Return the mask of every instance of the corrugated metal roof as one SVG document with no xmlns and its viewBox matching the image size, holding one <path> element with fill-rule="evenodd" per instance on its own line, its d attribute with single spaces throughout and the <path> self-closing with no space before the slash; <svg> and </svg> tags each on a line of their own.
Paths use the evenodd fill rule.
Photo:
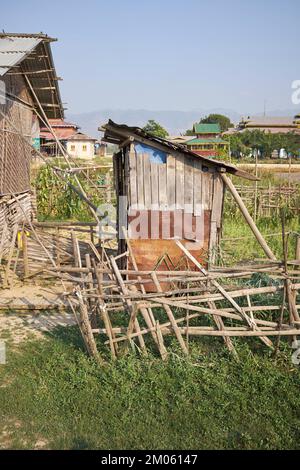
<svg viewBox="0 0 300 470">
<path fill-rule="evenodd" d="M 57 40 L 42 33 L 35 34 L 7 33 L 0 33 L 0 77 L 3 76 L 23 74 L 29 80 L 36 95 L 48 118 L 64 118 L 64 112 L 57 80 L 60 79 L 56 75 L 50 44 L 52 42 Z M 36 105 L 38 109 L 37 101 Z"/>
<path fill-rule="evenodd" d="M 15 66 L 25 58 L 42 40 L 41 38 L 27 37 L 11 37 L 7 37 L 1 38 L 0 43 L 0 76 L 2 76 L 11 68 Z"/>
<path fill-rule="evenodd" d="M 202 123 L 198 123 L 194 125 L 194 132 L 197 134 L 204 133 L 202 134 L 215 133 L 217 134 L 221 132 L 221 130 L 219 124 L 212 124 Z"/>
<path fill-rule="evenodd" d="M 228 172 L 251 180 L 256 180 L 256 177 L 244 171 L 239 169 L 233 165 L 206 157 L 193 152 L 184 145 L 179 143 L 173 143 L 165 139 L 158 137 L 156 137 L 140 128 L 136 127 L 131 127 L 124 124 L 117 124 L 110 120 L 109 119 L 108 123 L 99 128 L 99 130 L 105 133 L 102 140 L 111 143 L 118 145 L 121 145 L 130 137 L 139 142 L 144 143 L 149 146 L 153 143 L 159 144 L 159 146 L 163 151 L 163 147 L 166 152 L 170 151 L 175 151 L 186 155 L 195 158 L 202 160 L 205 165 L 223 168 Z"/>
</svg>

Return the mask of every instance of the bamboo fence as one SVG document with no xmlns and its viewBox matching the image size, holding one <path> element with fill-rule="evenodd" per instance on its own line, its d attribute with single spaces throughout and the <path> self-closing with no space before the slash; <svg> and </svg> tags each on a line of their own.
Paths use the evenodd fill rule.
<svg viewBox="0 0 300 470">
<path fill-rule="evenodd" d="M 251 214 L 253 215 L 255 220 L 260 217 L 266 217 L 268 218 L 280 215 L 280 209 L 284 206 L 288 207 L 286 208 L 295 215 L 300 215 L 300 192 L 299 185 L 290 183 L 282 185 L 273 186 L 269 183 L 268 187 L 256 186 L 255 188 L 243 185 L 235 186 L 237 190 Z M 236 211 L 236 206 L 230 193 L 227 193 L 227 204 L 228 210 Z"/>
<path fill-rule="evenodd" d="M 61 236 L 66 225 L 51 223 L 43 225 L 31 223 L 15 230 L 8 255 L 1 272 L 3 286 L 13 286 L 13 273 L 26 282 L 51 280 L 61 282 L 66 304 L 74 313 L 88 353 L 102 364 L 104 348 L 109 348 L 111 356 L 115 359 L 126 352 L 129 346 L 145 355 L 152 351 L 165 360 L 170 352 L 169 336 L 175 338 L 183 354 L 189 354 L 190 343 L 203 336 L 221 338 L 228 349 L 236 356 L 234 337 L 255 338 L 265 346 L 274 350 L 282 337 L 295 337 L 299 335 L 300 323 L 298 294 L 300 287 L 300 262 L 298 253 L 295 260 L 273 261 L 269 260 L 251 265 L 228 267 L 213 267 L 207 272 L 180 242 L 176 241 L 186 262 L 186 269 L 176 270 L 158 270 L 148 271 L 138 269 L 130 243 L 127 237 L 127 251 L 118 256 L 90 238 L 90 226 L 94 229 L 93 224 L 76 224 L 68 226 L 67 236 Z M 268 276 L 268 285 L 251 286 L 251 276 L 258 273 Z M 119 269 L 119 262 L 125 256 L 131 269 Z M 87 231 L 85 240 L 80 240 L 81 230 Z"/>
</svg>

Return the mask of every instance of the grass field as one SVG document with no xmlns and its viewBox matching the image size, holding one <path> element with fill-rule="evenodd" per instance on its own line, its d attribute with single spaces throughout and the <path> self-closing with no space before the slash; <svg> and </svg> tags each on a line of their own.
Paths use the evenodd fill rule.
<svg viewBox="0 0 300 470">
<path fill-rule="evenodd" d="M 0 448 L 102 449 L 300 449 L 300 408 L 299 403 L 300 369 L 291 363 L 291 350 L 285 345 L 276 364 L 265 350 L 263 354 L 259 349 L 253 354 L 246 344 L 236 343 L 239 353 L 239 363 L 230 357 L 218 340 L 213 344 L 204 340 L 193 345 L 190 359 L 183 358 L 173 345 L 171 358 L 166 364 L 154 357 L 141 359 L 132 354 L 102 369 L 85 356 L 76 327 L 57 329 L 43 341 L 31 341 L 13 350 L 8 346 L 8 364 L 0 367 Z"/>
</svg>

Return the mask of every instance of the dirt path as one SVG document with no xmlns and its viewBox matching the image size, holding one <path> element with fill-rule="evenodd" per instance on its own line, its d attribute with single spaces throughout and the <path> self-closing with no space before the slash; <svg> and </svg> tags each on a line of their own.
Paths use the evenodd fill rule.
<svg viewBox="0 0 300 470">
<path fill-rule="evenodd" d="M 13 344 L 17 344 L 29 338 L 42 338 L 44 333 L 49 331 L 58 326 L 67 326 L 75 324 L 75 320 L 73 314 L 52 309 L 56 306 L 63 307 L 65 303 L 61 290 L 61 286 L 41 287 L 31 286 L 22 286 L 0 291 L 0 339 L 9 339 Z M 33 310 L 37 308 L 41 310 Z"/>
<path fill-rule="evenodd" d="M 0 339 L 12 341 L 10 342 L 16 345 L 29 339 L 42 339 L 45 332 L 48 332 L 58 326 L 70 326 L 76 324 L 73 314 L 68 313 L 38 314 L 33 314 L 29 313 L 25 314 L 9 313 L 0 313 Z"/>
</svg>

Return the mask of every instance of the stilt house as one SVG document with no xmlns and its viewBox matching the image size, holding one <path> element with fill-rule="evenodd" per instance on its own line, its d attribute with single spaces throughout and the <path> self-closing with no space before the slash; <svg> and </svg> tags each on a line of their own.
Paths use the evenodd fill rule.
<svg viewBox="0 0 300 470">
<path fill-rule="evenodd" d="M 36 111 L 42 116 L 63 119 L 64 113 L 58 87 L 56 74 L 51 53 L 50 44 L 54 40 L 43 34 L 18 34 L 0 33 L 0 40 L 0 240 L 2 248 L 8 243 L 17 224 L 22 222 L 24 215 L 30 215 L 32 209 L 31 205 L 30 182 L 30 164 L 32 153 L 32 146 L 39 138 L 40 120 L 37 116 Z"/>
</svg>

